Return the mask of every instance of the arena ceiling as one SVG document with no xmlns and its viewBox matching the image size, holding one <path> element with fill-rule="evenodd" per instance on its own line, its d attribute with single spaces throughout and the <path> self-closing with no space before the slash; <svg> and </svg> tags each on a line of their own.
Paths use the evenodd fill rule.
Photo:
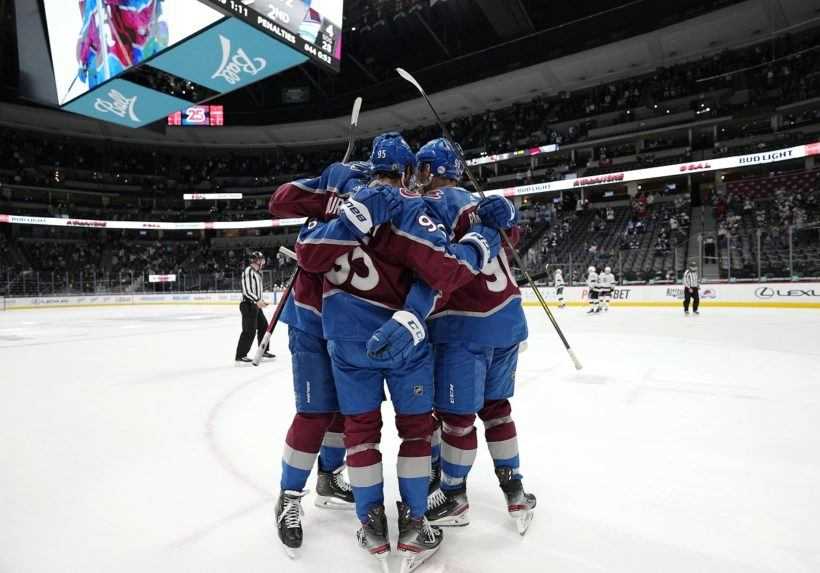
<svg viewBox="0 0 820 573">
<path fill-rule="evenodd" d="M 223 97 L 217 103 L 225 104 L 228 123 L 248 125 L 272 124 L 339 116 L 346 111 L 355 95 L 365 92 L 373 107 L 413 98 L 413 91 L 395 78 L 394 68 L 400 66 L 416 73 L 433 92 L 521 68 L 545 60 L 588 49 L 666 26 L 741 1 L 737 0 L 678 0 L 672 3 L 649 0 L 576 0 L 572 2 L 552 2 L 540 0 L 351 0 L 346 0 L 344 50 L 341 73 L 337 75 L 307 64 Z M 0 0 L 0 72 L 3 83 L 1 94 L 7 102 L 16 98 L 17 75 L 13 5 L 12 0 Z M 300 103 L 286 103 L 290 93 L 308 98 Z"/>
</svg>

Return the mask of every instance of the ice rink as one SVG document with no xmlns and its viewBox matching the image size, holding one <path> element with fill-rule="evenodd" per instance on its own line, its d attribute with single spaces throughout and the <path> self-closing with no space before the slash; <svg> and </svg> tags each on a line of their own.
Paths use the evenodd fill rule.
<svg viewBox="0 0 820 573">
<path fill-rule="evenodd" d="M 678 309 L 612 309 L 607 315 L 588 317 L 577 307 L 555 312 L 586 368 L 577 374 L 539 308 L 529 308 L 530 347 L 521 357 L 513 409 L 519 431 L 525 487 L 538 496 L 538 511 L 528 535 L 521 539 L 506 514 L 482 436 L 477 463 L 469 479 L 472 525 L 447 532 L 443 547 L 420 571 L 424 573 L 522 572 L 727 573 L 820 571 L 820 311 L 703 309 L 701 317 L 685 318 Z M 290 562 L 277 542 L 273 514 L 284 435 L 294 411 L 285 329 L 278 330 L 271 345 L 279 358 L 256 368 L 235 369 L 232 358 L 241 321 L 236 307 L 168 307 L 148 307 L 0 312 L 0 467 L 0 573 L 204 572 L 379 572 L 376 562 L 355 547 L 353 513 L 320 511 L 306 498 L 305 545 L 300 559 Z M 389 407 L 385 407 L 385 472 L 389 517 L 395 535 L 395 432 Z"/>
</svg>

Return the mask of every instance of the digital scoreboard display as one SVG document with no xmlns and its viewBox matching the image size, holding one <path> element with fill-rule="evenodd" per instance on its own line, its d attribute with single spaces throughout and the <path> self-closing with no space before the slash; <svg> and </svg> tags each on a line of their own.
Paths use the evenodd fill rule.
<svg viewBox="0 0 820 573">
<path fill-rule="evenodd" d="M 312 60 L 339 72 L 342 52 L 342 30 L 343 0 L 201 0 L 206 3 L 225 10 L 256 28 L 263 31 L 307 56 Z"/>
<path fill-rule="evenodd" d="M 184 110 L 173 113 L 168 116 L 168 126 L 205 126 L 216 127 L 224 125 L 224 107 L 220 105 L 201 105 L 197 106 L 190 106 Z"/>
</svg>

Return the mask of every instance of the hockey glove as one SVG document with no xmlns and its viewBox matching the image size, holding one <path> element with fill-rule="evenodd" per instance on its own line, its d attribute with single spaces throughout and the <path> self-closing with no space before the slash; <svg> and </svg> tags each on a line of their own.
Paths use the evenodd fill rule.
<svg viewBox="0 0 820 573">
<path fill-rule="evenodd" d="M 403 309 L 393 314 L 392 318 L 380 327 L 371 337 L 366 345 L 368 356 L 374 360 L 394 363 L 398 361 L 405 362 L 410 358 L 418 346 L 424 343 L 426 336 L 426 331 L 424 323 L 415 313 Z"/>
<path fill-rule="evenodd" d="M 354 162 L 352 163 L 333 163 L 325 169 L 320 177 L 320 188 L 332 192 L 343 194 L 349 189 L 348 185 L 352 180 L 360 184 L 365 183 L 371 178 L 371 172 L 369 164 L 364 162 Z"/>
<path fill-rule="evenodd" d="M 365 187 L 357 192 L 354 196 L 343 203 L 340 208 L 339 213 L 340 220 L 356 238 L 361 238 L 377 226 L 389 222 L 393 216 L 401 213 L 402 201 L 399 190 L 388 186 Z"/>
<path fill-rule="evenodd" d="M 480 224 L 471 226 L 469 232 L 458 242 L 462 244 L 468 244 L 476 248 L 479 254 L 479 261 L 480 269 L 484 269 L 499 253 L 501 245 L 501 238 L 499 233 L 496 229 Z"/>
<path fill-rule="evenodd" d="M 498 196 L 491 196 L 481 201 L 478 206 L 477 213 L 483 224 L 496 228 L 505 229 L 511 228 L 517 221 L 517 211 L 512 203 L 504 197 Z"/>
</svg>

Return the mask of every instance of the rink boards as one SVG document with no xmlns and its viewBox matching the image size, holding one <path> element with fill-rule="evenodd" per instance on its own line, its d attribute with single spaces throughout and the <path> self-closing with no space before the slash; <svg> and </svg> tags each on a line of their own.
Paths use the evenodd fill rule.
<svg viewBox="0 0 820 573">
<path fill-rule="evenodd" d="M 820 282 L 805 283 L 708 284 L 700 287 L 701 306 L 708 307 L 788 308 L 803 309 L 820 309 Z M 241 301 L 240 293 L 169 293 L 163 294 L 105 295 L 37 297 L 28 297 L 0 299 L 0 310 L 21 310 L 25 309 L 146 305 L 235 305 Z M 626 307 L 679 307 L 683 298 L 683 287 L 679 285 L 627 285 L 614 288 L 611 305 Z M 584 287 L 565 287 L 564 294 L 566 303 L 571 306 L 583 306 L 588 304 L 588 289 Z M 521 290 L 525 306 L 535 306 L 539 304 L 533 290 L 525 287 Z M 540 291 L 550 305 L 557 304 L 555 289 L 551 287 L 542 287 Z M 278 300 L 278 293 L 273 294 L 274 303 Z"/>
</svg>

